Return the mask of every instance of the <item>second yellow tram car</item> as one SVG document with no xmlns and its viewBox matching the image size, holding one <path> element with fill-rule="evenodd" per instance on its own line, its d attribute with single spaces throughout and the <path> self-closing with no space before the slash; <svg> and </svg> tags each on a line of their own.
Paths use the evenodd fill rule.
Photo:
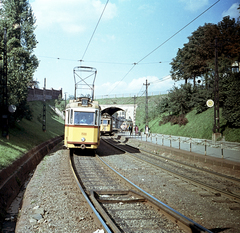
<svg viewBox="0 0 240 233">
<path fill-rule="evenodd" d="M 97 101 L 93 101 L 89 98 L 80 98 L 76 100 L 70 100 L 69 104 L 66 106 L 65 115 L 65 126 L 64 145 L 71 150 L 76 149 L 97 149 L 100 143 L 100 119 L 101 121 L 100 112 L 100 107 Z"/>
<path fill-rule="evenodd" d="M 108 113 L 104 113 L 103 115 L 102 113 L 101 120 L 100 131 L 101 135 L 107 134 L 112 135 L 112 115 L 111 117 Z"/>
</svg>

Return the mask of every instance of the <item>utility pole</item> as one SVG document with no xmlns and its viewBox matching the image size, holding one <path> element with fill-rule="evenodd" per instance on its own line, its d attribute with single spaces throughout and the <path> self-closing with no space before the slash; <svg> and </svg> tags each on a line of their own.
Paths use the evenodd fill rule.
<svg viewBox="0 0 240 233">
<path fill-rule="evenodd" d="M 148 86 L 151 84 L 147 82 L 147 78 L 146 80 L 146 84 L 143 83 L 143 85 L 146 85 L 146 100 L 145 111 L 146 125 L 148 125 Z"/>
<path fill-rule="evenodd" d="M 43 116 L 42 125 L 42 129 L 45 133 L 46 131 L 46 78 L 44 78 L 44 82 L 43 95 Z"/>
<path fill-rule="evenodd" d="M 134 110 L 133 123 L 134 123 L 133 128 L 135 128 L 136 118 L 136 98 L 138 98 L 134 95 L 133 99 L 134 97 Z"/>
<path fill-rule="evenodd" d="M 65 92 L 65 109 L 66 107 L 66 96 L 67 92 Z"/>
<path fill-rule="evenodd" d="M 219 116 L 219 83 L 218 66 L 218 51 L 217 44 L 218 42 L 216 37 L 215 40 L 215 73 L 214 90 L 214 120 L 213 133 L 220 133 L 219 130 L 220 130 L 219 121 L 220 121 Z"/>
</svg>

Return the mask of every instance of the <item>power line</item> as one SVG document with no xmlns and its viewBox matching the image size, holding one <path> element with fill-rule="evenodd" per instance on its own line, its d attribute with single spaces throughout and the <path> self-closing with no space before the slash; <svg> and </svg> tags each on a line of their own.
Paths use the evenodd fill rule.
<svg viewBox="0 0 240 233">
<path fill-rule="evenodd" d="M 144 60 L 146 58 L 162 46 L 166 43 L 171 39 L 174 37 L 183 30 L 187 27 L 197 19 L 210 9 L 220 1 L 221 0 L 219 0 L 217 1 L 204 11 L 199 15 L 196 17 L 191 21 L 183 27 L 170 37 L 157 47 L 141 59 L 137 62 L 137 64 Z"/>
<path fill-rule="evenodd" d="M 110 94 L 119 84 L 120 83 L 121 83 L 122 80 L 130 73 L 133 68 L 134 68 L 135 64 L 134 64 L 124 77 L 121 79 L 119 83 L 114 87 L 113 88 L 109 93 Z"/>
<path fill-rule="evenodd" d="M 40 57 L 50 59 L 64 60 L 72 61 L 76 62 L 78 60 L 72 59 L 70 59 L 57 57 L 43 56 L 37 56 Z"/>
<path fill-rule="evenodd" d="M 171 77 L 172 76 L 168 75 L 166 76 L 161 79 L 156 80 L 152 82 L 150 82 L 151 84 L 154 83 L 162 82 L 168 80 L 166 79 L 171 79 Z"/>
<path fill-rule="evenodd" d="M 106 4 L 105 5 L 101 15 L 94 30 L 92 35 L 89 41 L 85 51 L 83 55 L 81 60 L 83 60 L 84 57 L 86 53 L 91 42 L 94 35 L 99 24 L 104 12 L 109 1 L 110 0 L 107 0 Z"/>
<path fill-rule="evenodd" d="M 132 65 L 135 63 L 131 63 L 129 62 L 130 63 L 119 62 L 103 61 L 94 61 L 84 60 L 80 60 L 82 61 L 80 62 L 98 63 L 102 64 L 119 65 Z M 37 57 L 43 58 L 59 60 L 74 61 L 74 62 L 79 61 L 77 62 L 81 61 L 78 59 L 73 59 L 57 57 L 45 56 L 41 56 L 41 55 Z M 153 62 L 141 63 L 141 65 L 147 65 L 163 63 L 168 63 L 171 61 L 165 61 L 161 62 Z"/>
<path fill-rule="evenodd" d="M 197 19 L 205 13 L 220 1 L 221 0 L 216 1 L 214 4 L 213 4 L 200 14 L 187 24 L 175 33 L 161 44 L 145 56 L 137 62 L 135 63 L 133 63 L 133 65 L 127 73 L 121 80 L 120 82 L 132 71 L 135 66 L 139 64 L 139 63 L 145 59 L 150 55 L 155 52 L 155 51 L 161 47 L 170 40 L 183 30 L 187 27 Z M 109 92 L 110 94 L 117 86 L 117 85 Z"/>
</svg>

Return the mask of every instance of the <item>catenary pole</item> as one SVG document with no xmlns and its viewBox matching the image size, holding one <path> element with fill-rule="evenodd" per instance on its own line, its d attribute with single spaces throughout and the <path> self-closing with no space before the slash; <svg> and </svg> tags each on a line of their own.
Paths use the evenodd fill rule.
<svg viewBox="0 0 240 233">
<path fill-rule="evenodd" d="M 146 78 L 146 84 L 143 83 L 144 86 L 145 84 L 146 88 L 146 98 L 145 111 L 146 125 L 148 125 L 148 85 L 149 87 L 150 83 L 149 84 Z"/>
</svg>

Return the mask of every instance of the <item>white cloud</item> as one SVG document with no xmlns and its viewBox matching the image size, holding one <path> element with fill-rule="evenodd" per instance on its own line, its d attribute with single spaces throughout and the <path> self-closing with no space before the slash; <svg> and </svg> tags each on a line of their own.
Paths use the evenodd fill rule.
<svg viewBox="0 0 240 233">
<path fill-rule="evenodd" d="M 98 0 L 62 0 L 35 0 L 32 4 L 33 12 L 37 19 L 37 25 L 39 29 L 47 29 L 55 27 L 60 27 L 63 31 L 68 32 L 83 32 L 88 26 L 90 22 L 96 24 L 104 8 L 105 4 Z M 116 4 L 108 3 L 103 15 L 102 20 L 107 20 L 111 19 L 116 16 L 117 11 Z"/>
<path fill-rule="evenodd" d="M 228 10 L 223 12 L 222 15 L 222 17 L 228 16 L 228 15 L 232 18 L 238 18 L 240 16 L 239 14 L 239 10 L 236 8 L 238 8 L 240 3 L 234 3 Z"/>
<path fill-rule="evenodd" d="M 140 6 L 139 7 L 138 9 L 142 11 L 147 15 L 153 14 L 155 11 L 155 6 L 151 4 L 144 4 Z"/>
<path fill-rule="evenodd" d="M 148 83 L 150 83 L 149 87 L 148 85 L 148 90 L 149 94 L 159 92 L 163 94 L 164 94 L 173 87 L 174 83 L 175 82 L 171 79 L 170 75 L 169 75 L 165 77 L 160 79 L 155 76 L 151 76 L 141 77 L 137 79 L 133 79 L 130 83 L 126 83 L 125 81 L 119 81 L 114 83 L 108 82 L 105 83 L 100 86 L 95 85 L 95 92 L 97 96 L 103 95 L 107 95 L 111 96 L 115 95 L 124 94 L 138 95 L 138 96 L 142 94 L 146 89 L 146 86 L 142 84 L 146 84 L 146 78 Z"/>
<path fill-rule="evenodd" d="M 185 9 L 194 12 L 192 11 L 196 11 L 204 7 L 205 5 L 206 7 L 209 3 L 209 0 L 180 0 L 180 2 L 183 2 L 185 6 Z"/>
</svg>

